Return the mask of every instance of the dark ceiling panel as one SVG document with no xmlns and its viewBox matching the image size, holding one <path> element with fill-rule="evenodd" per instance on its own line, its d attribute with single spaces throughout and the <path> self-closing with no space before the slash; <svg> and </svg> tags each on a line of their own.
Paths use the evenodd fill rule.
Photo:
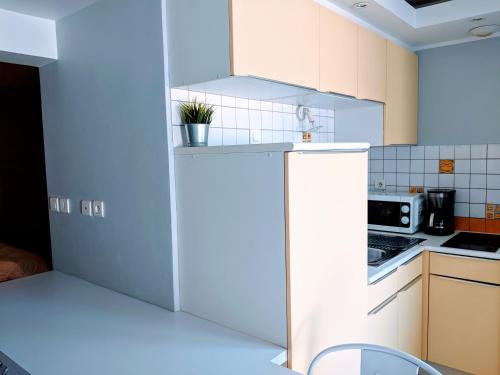
<svg viewBox="0 0 500 375">
<path fill-rule="evenodd" d="M 437 4 L 447 2 L 452 0 L 405 0 L 406 2 L 415 8 L 420 8 L 429 6 Z"/>
</svg>

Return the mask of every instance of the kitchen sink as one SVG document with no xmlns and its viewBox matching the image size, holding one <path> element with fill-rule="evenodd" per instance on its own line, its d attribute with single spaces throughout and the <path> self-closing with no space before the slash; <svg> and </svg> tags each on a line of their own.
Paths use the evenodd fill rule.
<svg viewBox="0 0 500 375">
<path fill-rule="evenodd" d="M 387 251 L 378 249 L 374 249 L 370 248 L 368 250 L 368 263 L 371 264 L 375 263 L 381 260 L 381 259 L 385 259 L 387 255 Z"/>
</svg>

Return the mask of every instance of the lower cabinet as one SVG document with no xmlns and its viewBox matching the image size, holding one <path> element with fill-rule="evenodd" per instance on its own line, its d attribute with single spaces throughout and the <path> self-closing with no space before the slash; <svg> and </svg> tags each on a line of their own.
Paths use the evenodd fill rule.
<svg viewBox="0 0 500 375">
<path fill-rule="evenodd" d="M 403 351 L 420 358 L 421 354 L 422 330 L 422 277 L 419 276 L 393 295 L 377 306 L 368 313 L 368 342 Z"/>
<path fill-rule="evenodd" d="M 422 318 L 423 314 L 422 309 L 422 297 L 423 285 L 422 278 L 420 277 L 401 290 L 398 294 L 398 349 L 419 358 L 422 356 Z"/>
<path fill-rule="evenodd" d="M 468 281 L 444 276 L 430 275 L 429 307 L 428 360 L 438 363 L 476 375 L 500 375 L 500 285 Z"/>
</svg>

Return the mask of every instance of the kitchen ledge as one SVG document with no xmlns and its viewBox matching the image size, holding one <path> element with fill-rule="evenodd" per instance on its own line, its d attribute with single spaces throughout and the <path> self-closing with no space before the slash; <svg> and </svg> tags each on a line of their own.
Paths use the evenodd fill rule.
<svg viewBox="0 0 500 375">
<path fill-rule="evenodd" d="M 32 374 L 71 375 L 98 374 L 180 374 L 184 375 L 213 374 L 255 374 L 274 375 L 297 374 L 273 363 L 286 358 L 285 349 L 225 328 L 182 312 L 174 313 L 64 274 L 55 271 L 0 284 L 0 350 L 6 354 Z"/>
<path fill-rule="evenodd" d="M 419 232 L 413 235 L 403 235 L 407 237 L 413 237 L 424 238 L 425 241 L 391 259 L 385 263 L 378 267 L 368 266 L 368 284 L 374 283 L 393 271 L 400 266 L 425 251 L 435 252 L 453 255 L 487 259 L 500 260 L 500 250 L 494 253 L 461 249 L 455 248 L 441 247 L 439 246 L 460 232 L 456 231 L 453 235 L 445 236 L 434 236 Z M 382 233 L 390 235 L 397 235 L 399 234 L 374 231 L 370 231 L 374 233 Z"/>
<path fill-rule="evenodd" d="M 219 146 L 197 147 L 179 147 L 175 148 L 175 155 L 212 154 L 237 153 L 281 152 L 295 152 L 299 151 L 326 152 L 362 152 L 367 151 L 370 147 L 369 143 L 270 143 L 266 144 L 257 144 L 241 145 Z"/>
</svg>

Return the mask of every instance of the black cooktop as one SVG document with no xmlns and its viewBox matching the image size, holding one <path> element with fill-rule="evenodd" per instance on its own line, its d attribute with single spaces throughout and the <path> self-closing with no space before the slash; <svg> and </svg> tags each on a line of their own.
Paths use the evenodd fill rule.
<svg viewBox="0 0 500 375">
<path fill-rule="evenodd" d="M 442 244 L 441 247 L 446 247 L 463 249 L 479 251 L 491 252 L 492 253 L 497 252 L 500 248 L 500 235 L 486 234 L 482 233 L 460 232 L 449 240 Z"/>
</svg>

